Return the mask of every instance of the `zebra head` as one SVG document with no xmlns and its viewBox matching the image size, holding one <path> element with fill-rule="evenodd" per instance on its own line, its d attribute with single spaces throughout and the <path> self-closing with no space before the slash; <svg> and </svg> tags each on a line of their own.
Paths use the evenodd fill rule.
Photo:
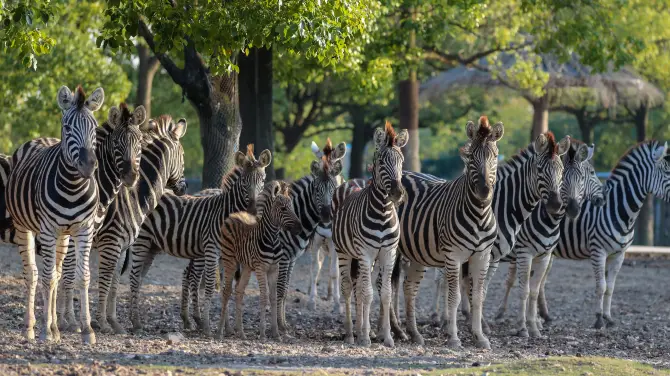
<svg viewBox="0 0 670 376">
<path fill-rule="evenodd" d="M 487 116 L 481 116 L 477 125 L 470 121 L 466 124 L 466 132 L 469 140 L 464 147 L 460 148 L 460 154 L 465 166 L 465 172 L 470 183 L 469 187 L 480 200 L 491 200 L 496 182 L 496 177 L 498 162 L 498 150 L 497 143 L 502 137 L 504 133 L 504 127 L 502 122 L 497 123 L 491 128 Z"/>
<path fill-rule="evenodd" d="M 372 168 L 372 184 L 384 191 L 392 202 L 398 205 L 402 202 L 405 193 L 401 183 L 402 173 L 402 167 L 404 159 L 401 148 L 405 146 L 409 139 L 409 133 L 404 129 L 400 133 L 396 134 L 390 122 L 387 121 L 384 129 L 380 128 L 375 129 L 374 140 L 376 150 Z"/>
<path fill-rule="evenodd" d="M 330 223 L 332 216 L 332 197 L 337 186 L 344 182 L 340 174 L 342 170 L 342 159 L 346 154 L 346 143 L 342 142 L 334 148 L 329 137 L 323 149 L 319 149 L 315 142 L 312 142 L 311 150 L 318 159 L 313 161 L 310 167 L 310 171 L 312 176 L 312 195 L 311 199 L 320 217 L 320 221 L 324 224 Z"/>
<path fill-rule="evenodd" d="M 58 104 L 63 113 L 62 118 L 61 146 L 66 162 L 71 166 L 75 167 L 82 178 L 90 178 L 97 167 L 97 160 L 95 152 L 96 144 L 96 128 L 98 124 L 93 114 L 102 106 L 104 99 L 104 92 L 102 88 L 97 88 L 88 99 L 80 85 L 73 94 L 67 86 L 62 86 L 58 92 L 57 98 Z"/>
<path fill-rule="evenodd" d="M 561 158 L 568 150 L 570 146 L 570 137 L 567 136 L 557 143 L 552 132 L 547 132 L 538 136 L 533 144 L 535 156 L 536 169 L 535 176 L 531 176 L 531 181 L 535 182 L 534 186 L 537 192 L 544 202 L 547 211 L 551 214 L 556 214 L 561 208 L 563 204 L 560 193 L 562 182 L 564 168 Z"/>
<path fill-rule="evenodd" d="M 156 134 L 165 143 L 166 149 L 166 159 L 162 168 L 166 169 L 166 188 L 173 190 L 174 193 L 179 196 L 185 194 L 188 186 L 184 174 L 184 150 L 179 140 L 186 134 L 187 124 L 186 120 L 182 118 L 176 124 L 170 115 L 161 115 L 157 120 L 151 119 L 148 121 L 147 130 Z"/>
<path fill-rule="evenodd" d="M 319 161 L 325 156 L 328 161 L 332 164 L 336 160 L 342 159 L 346 153 L 346 142 L 339 143 L 334 149 L 330 138 L 328 138 L 325 145 L 323 149 L 320 149 L 316 143 L 312 140 L 311 147 L 311 151 Z M 337 182 L 337 186 L 341 185 L 344 181 L 343 177 L 339 174 L 336 178 Z"/>
<path fill-rule="evenodd" d="M 569 217 L 576 218 L 579 216 L 585 192 L 585 186 L 587 178 L 587 166 L 590 166 L 589 160 L 593 157 L 594 146 L 588 146 L 580 141 L 572 139 L 567 153 L 563 157 L 563 179 L 560 192 L 562 201 L 566 204 L 566 212 Z"/>
<path fill-rule="evenodd" d="M 139 179 L 139 167 L 141 159 L 142 143 L 142 133 L 139 126 L 146 120 L 146 109 L 142 106 L 138 106 L 132 114 L 125 103 L 121 103 L 119 107 L 114 106 L 110 109 L 108 117 L 108 123 L 112 130 L 111 137 L 114 148 L 114 161 L 116 169 L 120 174 L 123 184 L 127 187 L 133 187 Z"/>
<path fill-rule="evenodd" d="M 601 182 L 596 173 L 595 169 L 591 163 L 587 161 L 584 165 L 586 175 L 586 179 L 584 191 L 585 198 L 590 201 L 594 205 L 600 207 L 605 205 L 607 194 L 608 196 L 609 189 L 607 185 L 602 183 Z M 594 148 L 593 144 L 590 148 Z"/>
<path fill-rule="evenodd" d="M 273 199 L 269 215 L 270 220 L 284 230 L 288 231 L 294 235 L 298 235 L 302 230 L 302 223 L 294 211 L 290 191 L 290 185 L 284 182 L 278 181 L 274 181 L 271 186 Z"/>
<path fill-rule="evenodd" d="M 237 151 L 235 155 L 235 162 L 237 167 L 241 169 L 241 173 L 238 181 L 237 186 L 241 187 L 241 193 L 247 205 L 247 212 L 254 215 L 258 212 L 256 202 L 258 194 L 262 192 L 266 176 L 265 169 L 270 163 L 272 158 L 271 152 L 267 149 L 262 152 L 257 160 L 254 155 L 254 145 L 250 143 L 247 147 L 247 152 L 246 156 L 242 151 Z"/>
<path fill-rule="evenodd" d="M 652 151 L 651 155 L 653 163 L 653 169 L 651 177 L 650 191 L 667 202 L 670 202 L 670 154 L 668 154 L 668 145 L 666 141 L 662 146 L 656 142 L 649 143 L 652 147 Z"/>
</svg>

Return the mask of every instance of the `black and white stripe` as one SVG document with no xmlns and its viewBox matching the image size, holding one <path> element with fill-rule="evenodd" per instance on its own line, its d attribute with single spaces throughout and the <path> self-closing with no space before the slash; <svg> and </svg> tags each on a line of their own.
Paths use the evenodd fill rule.
<svg viewBox="0 0 670 376">
<path fill-rule="evenodd" d="M 275 181 L 267 184 L 259 200 L 263 209 L 257 218 L 247 213 L 235 213 L 225 220 L 222 229 L 221 263 L 222 267 L 222 307 L 218 335 L 222 340 L 224 333 L 232 334 L 227 312 L 228 303 L 232 290 L 233 276 L 239 264 L 242 268 L 236 288 L 235 330 L 240 338 L 245 338 L 242 321 L 242 307 L 244 292 L 252 271 L 255 273 L 260 291 L 260 339 L 265 339 L 266 307 L 269 299 L 271 310 L 271 337 L 280 338 L 277 322 L 277 291 L 278 263 L 282 250 L 281 243 L 276 235 L 280 230 L 289 231 L 296 234 L 303 230 L 299 219 L 294 212 L 287 183 Z M 268 285 L 270 293 L 268 300 Z"/>
<path fill-rule="evenodd" d="M 102 88 L 96 89 L 90 97 L 86 97 L 80 86 L 74 94 L 64 85 L 58 92 L 58 104 L 63 112 L 61 142 L 48 146 L 41 140 L 28 142 L 20 147 L 12 156 L 11 169 L 5 193 L 7 208 L 16 230 L 15 240 L 23 260 L 24 274 L 28 288 L 25 322 L 26 328 L 26 337 L 30 340 L 34 339 L 34 303 L 38 277 L 35 259 L 35 234 L 39 233 L 38 238 L 43 248 L 43 267 L 42 273 L 44 308 L 44 319 L 41 339 L 48 341 L 60 341 L 56 318 L 56 302 L 58 281 L 70 238 L 75 241 L 77 262 L 76 280 L 81 292 L 81 308 L 82 342 L 95 344 L 95 335 L 90 325 L 88 287 L 90 282 L 89 257 L 93 235 L 95 215 L 98 208 L 98 187 L 92 177 L 97 165 L 95 154 L 95 139 L 97 123 L 93 113 L 102 106 L 104 95 Z"/>
<path fill-rule="evenodd" d="M 205 259 L 205 300 L 202 313 L 201 328 L 208 336 L 210 333 L 209 311 L 215 286 L 215 277 L 218 270 L 221 241 L 221 227 L 224 221 L 230 214 L 245 210 L 255 213 L 256 207 L 256 197 L 263 187 L 265 179 L 265 169 L 271 161 L 271 154 L 269 150 L 262 151 L 257 161 L 253 154 L 253 145 L 249 145 L 246 155 L 239 150 L 235 155 L 235 166 L 231 172 L 224 177 L 221 194 L 203 197 L 164 195 L 155 210 L 151 212 L 142 225 L 136 241 L 132 248 L 132 265 L 130 273 L 131 291 L 131 320 L 135 330 L 141 329 L 139 297 L 142 279 L 150 267 L 156 254 L 162 252 L 178 257 L 190 259 Z M 199 306 L 194 308 L 195 318 L 199 316 Z M 197 295 L 197 284 L 194 289 Z"/>
<path fill-rule="evenodd" d="M 373 163 L 371 184 L 359 190 L 353 191 L 340 203 L 334 203 L 334 213 L 332 229 L 332 240 L 338 254 L 342 280 L 342 288 L 345 301 L 345 342 L 353 343 L 353 326 L 351 318 L 351 300 L 352 284 L 351 279 L 352 259 L 357 261 L 358 278 L 356 295 L 357 309 L 357 328 L 358 344 L 366 346 L 370 345 L 370 325 L 369 318 L 373 292 L 372 288 L 371 273 L 375 261 L 379 262 L 382 278 L 381 300 L 382 304 L 381 335 L 386 346 L 395 346 L 390 329 L 391 275 L 395 261 L 400 232 L 396 205 L 403 199 L 404 193 L 401 182 L 403 157 L 401 150 L 410 137 L 405 129 L 396 135 L 391 125 L 387 121 L 385 129 L 379 128 L 375 131 L 374 140 L 376 149 Z M 337 189 L 347 190 L 346 184 Z"/>
</svg>

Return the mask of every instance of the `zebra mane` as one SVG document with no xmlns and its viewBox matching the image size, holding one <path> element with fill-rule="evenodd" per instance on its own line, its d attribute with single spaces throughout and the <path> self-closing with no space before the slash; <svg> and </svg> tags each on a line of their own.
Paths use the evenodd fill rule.
<svg viewBox="0 0 670 376">
<path fill-rule="evenodd" d="M 514 155 L 510 158 L 502 163 L 499 164 L 498 169 L 498 174 L 507 175 L 508 172 L 516 169 L 519 165 L 524 163 L 528 158 L 529 160 L 530 155 L 535 153 L 534 147 L 534 143 L 530 143 L 526 148 L 520 150 Z"/>
<path fill-rule="evenodd" d="M 566 154 L 567 158 L 567 160 L 571 162 L 574 161 L 577 156 L 577 153 L 580 147 L 580 146 L 585 144 L 583 141 L 576 139 L 571 138 L 570 141 L 571 143 Z"/>
<path fill-rule="evenodd" d="M 237 181 L 240 177 L 242 173 L 242 168 L 237 166 L 229 171 L 222 179 L 220 188 L 222 193 L 227 193 Z"/>
<path fill-rule="evenodd" d="M 331 155 L 334 150 L 331 139 L 329 138 L 327 138 L 326 144 L 324 148 L 322 150 L 323 156 L 327 158 L 328 159 L 330 159 Z"/>
<path fill-rule="evenodd" d="M 248 226 L 252 226 L 257 225 L 258 221 L 257 217 L 246 212 L 237 212 L 230 215 L 224 222 L 241 224 Z M 225 232 L 225 223 L 223 228 Z"/>
<path fill-rule="evenodd" d="M 550 152 L 550 156 L 553 158 L 558 152 L 558 144 L 556 141 L 555 136 L 552 131 L 548 131 L 546 134 L 547 142 L 548 143 L 547 148 Z"/>
<path fill-rule="evenodd" d="M 477 132 L 480 137 L 483 138 L 487 138 L 491 133 L 492 129 L 490 125 L 489 121 L 486 115 L 482 115 L 479 120 L 479 128 Z"/>
<path fill-rule="evenodd" d="M 386 120 L 385 127 L 386 137 L 387 147 L 391 147 L 395 145 L 395 140 L 397 135 L 390 122 Z"/>
<path fill-rule="evenodd" d="M 621 156 L 610 173 L 610 177 L 608 179 L 608 183 L 615 175 L 619 177 L 626 168 L 622 168 L 622 164 L 626 163 L 630 158 L 645 146 L 648 146 L 650 151 L 653 151 L 654 148 L 659 146 L 660 142 L 654 139 L 643 141 L 631 147 Z"/>
<path fill-rule="evenodd" d="M 81 110 L 85 104 L 86 100 L 86 95 L 81 85 L 78 85 L 76 89 L 75 99 L 76 103 L 75 103 L 78 110 Z"/>
</svg>

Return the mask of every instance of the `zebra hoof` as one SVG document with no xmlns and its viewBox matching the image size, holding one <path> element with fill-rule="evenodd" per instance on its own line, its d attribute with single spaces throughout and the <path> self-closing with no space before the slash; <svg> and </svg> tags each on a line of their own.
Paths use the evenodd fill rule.
<svg viewBox="0 0 670 376">
<path fill-rule="evenodd" d="M 526 327 L 524 327 L 516 331 L 515 335 L 519 337 L 526 338 L 527 338 L 529 337 L 529 333 Z"/>
<path fill-rule="evenodd" d="M 82 344 L 87 345 L 95 345 L 96 343 L 96 338 L 95 333 L 91 331 L 92 332 L 86 333 L 82 333 Z"/>
<path fill-rule="evenodd" d="M 365 336 L 362 336 L 358 341 L 358 346 L 363 347 L 370 347 L 372 342 L 370 338 Z"/>
<path fill-rule="evenodd" d="M 553 321 L 553 318 L 547 313 L 543 314 L 540 314 L 540 317 L 544 320 L 544 324 L 546 325 L 550 325 Z"/>
<path fill-rule="evenodd" d="M 396 338 L 401 341 L 408 341 L 409 338 L 407 334 L 402 330 L 398 328 L 393 328 L 393 333 Z"/>
<path fill-rule="evenodd" d="M 395 346 L 393 338 L 389 337 L 388 337 L 384 339 L 384 346 L 388 347 L 389 348 L 394 348 Z"/>
<path fill-rule="evenodd" d="M 477 343 L 475 344 L 477 348 L 490 350 L 491 349 L 490 342 L 487 338 L 484 338 L 475 342 Z"/>
<path fill-rule="evenodd" d="M 412 342 L 418 345 L 424 346 L 425 342 L 423 338 L 420 334 L 416 333 L 417 334 L 412 335 Z"/>
<path fill-rule="evenodd" d="M 66 325 L 63 329 L 63 331 L 71 333 L 81 333 L 81 327 L 76 323 L 72 323 L 74 324 Z"/>
<path fill-rule="evenodd" d="M 115 321 L 111 321 L 111 325 L 112 327 L 113 333 L 119 335 L 123 335 L 127 334 L 126 330 L 117 322 Z"/>
<path fill-rule="evenodd" d="M 370 330 L 369 337 L 370 339 L 375 340 L 377 339 L 377 335 L 374 331 Z"/>
<path fill-rule="evenodd" d="M 310 299 L 307 306 L 308 309 L 313 311 L 316 310 L 316 304 L 315 300 L 312 300 Z"/>
<path fill-rule="evenodd" d="M 24 335 L 25 335 L 25 337 L 28 341 L 33 342 L 35 341 L 35 333 L 34 329 L 27 329 Z"/>
<path fill-rule="evenodd" d="M 596 314 L 596 321 L 594 325 L 595 330 L 596 329 L 600 329 L 603 328 L 605 324 L 603 319 L 602 314 Z"/>
<path fill-rule="evenodd" d="M 460 339 L 457 338 L 453 339 L 454 338 L 447 340 L 446 344 L 445 344 L 448 348 L 455 349 L 459 348 L 461 347 L 461 343 Z"/>
<path fill-rule="evenodd" d="M 489 335 L 491 334 L 491 330 L 489 324 L 485 321 L 487 320 L 482 320 L 482 330 L 485 335 Z"/>
<path fill-rule="evenodd" d="M 114 334 L 114 331 L 110 325 L 103 325 L 99 327 L 98 331 L 103 334 Z"/>
<path fill-rule="evenodd" d="M 352 336 L 346 336 L 344 340 L 345 343 L 350 345 L 354 345 L 354 337 Z"/>
<path fill-rule="evenodd" d="M 530 338 L 540 338 L 542 337 L 540 332 L 539 330 L 535 330 L 531 329 L 529 332 Z"/>
<path fill-rule="evenodd" d="M 100 325 L 97 320 L 93 319 L 91 321 L 91 326 L 94 330 L 99 331 L 100 331 L 101 328 Z"/>
</svg>

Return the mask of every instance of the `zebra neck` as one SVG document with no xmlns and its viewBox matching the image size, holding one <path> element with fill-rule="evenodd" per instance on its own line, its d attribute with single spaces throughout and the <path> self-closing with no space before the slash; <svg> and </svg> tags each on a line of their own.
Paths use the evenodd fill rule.
<svg viewBox="0 0 670 376">
<path fill-rule="evenodd" d="M 372 183 L 364 189 L 365 193 L 370 199 L 374 206 L 376 207 L 383 206 L 381 207 L 394 206 L 393 202 L 389 198 L 389 196 L 387 192 L 375 182 L 375 180 L 373 177 Z"/>
<path fill-rule="evenodd" d="M 463 197 L 467 197 L 468 201 L 463 203 L 468 205 L 477 209 L 476 211 L 480 213 L 484 213 L 490 209 L 492 202 L 492 198 L 485 200 L 480 199 L 476 193 L 474 188 L 476 183 L 469 179 L 469 175 L 466 171 L 466 173 L 462 174 L 453 181 L 454 186 L 459 186 L 464 193 Z"/>
<path fill-rule="evenodd" d="M 168 178 L 170 153 L 169 146 L 165 144 L 162 140 L 157 139 L 150 143 L 143 149 L 140 164 L 140 179 L 134 189 L 126 188 L 132 192 L 139 211 L 141 215 L 145 216 L 157 206 L 159 200 L 164 193 Z"/>
<path fill-rule="evenodd" d="M 74 167 L 67 161 L 65 156 L 62 151 L 58 153 L 57 172 L 57 178 L 63 178 L 67 183 L 69 190 L 73 190 L 78 186 L 87 186 L 93 179 L 84 178 L 79 174 L 78 170 Z"/>
<path fill-rule="evenodd" d="M 646 198 L 651 192 L 651 174 L 654 167 L 652 162 L 645 160 L 637 161 L 636 166 L 625 163 L 625 157 L 612 172 L 611 176 L 607 183 L 610 187 L 607 199 L 608 203 L 601 212 L 604 215 L 617 222 L 622 229 L 627 232 L 632 230 Z M 591 205 L 596 210 L 600 209 Z"/>
<path fill-rule="evenodd" d="M 99 139 L 98 146 L 96 150 L 96 156 L 98 160 L 98 168 L 95 175 L 99 190 L 99 204 L 103 210 L 106 210 L 117 195 L 122 184 L 120 174 L 117 169 L 114 159 L 114 147 L 110 137 Z"/>
<path fill-rule="evenodd" d="M 315 202 L 313 198 L 316 192 L 315 185 L 315 181 L 313 177 L 310 176 L 299 179 L 291 184 L 291 194 L 293 210 L 302 224 L 303 230 L 300 234 L 307 234 L 309 237 L 315 230 L 320 220 L 320 216 Z"/>
<path fill-rule="evenodd" d="M 504 227 L 513 226 L 512 230 L 518 231 L 522 223 L 530 215 L 541 199 L 540 194 L 535 189 L 537 177 L 532 170 L 535 164 L 534 158 L 530 155 L 525 155 L 525 158 L 516 158 L 507 163 L 502 169 L 498 169 L 497 180 L 495 187 L 494 198 L 494 203 L 496 218 L 499 222 L 503 222 L 508 225 Z"/>
</svg>

